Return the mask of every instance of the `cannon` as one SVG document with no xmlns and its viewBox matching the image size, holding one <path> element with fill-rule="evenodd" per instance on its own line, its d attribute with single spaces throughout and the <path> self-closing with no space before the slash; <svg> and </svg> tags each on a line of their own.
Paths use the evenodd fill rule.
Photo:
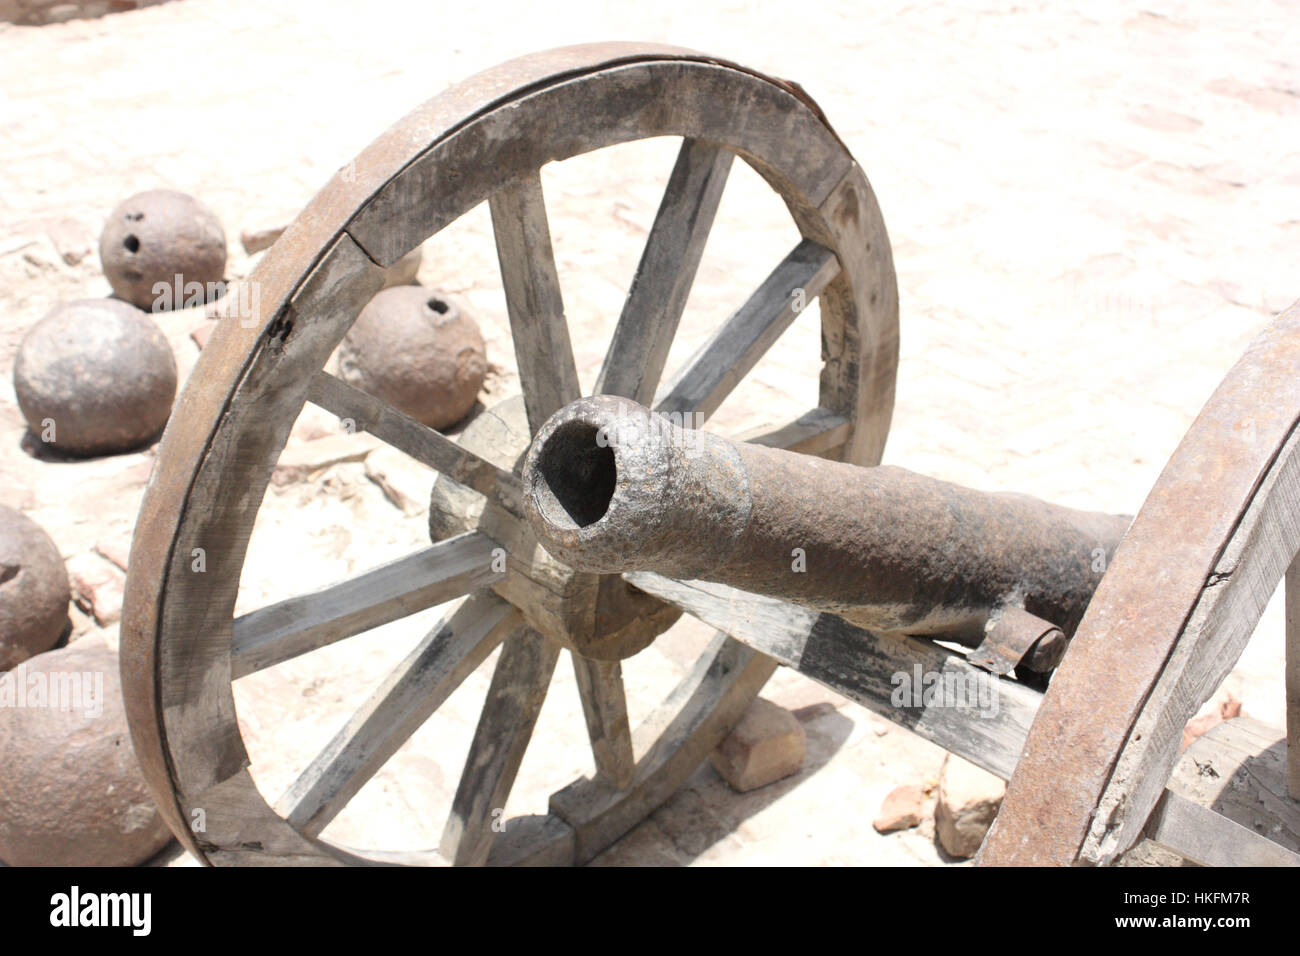
<svg viewBox="0 0 1300 956">
<path fill-rule="evenodd" d="M 1300 415 L 1300 312 L 1295 306 L 1264 333 L 1212 397 L 1135 519 L 1078 512 L 1011 495 L 981 494 L 879 464 L 891 421 L 898 352 L 898 296 L 889 239 L 867 176 L 801 87 L 695 51 L 631 43 L 552 50 L 494 68 L 433 98 L 383 134 L 315 197 L 249 276 L 259 293 L 232 305 L 205 348 L 167 426 L 134 536 L 122 623 L 122 679 L 135 750 L 163 816 L 186 848 L 206 864 L 583 864 L 611 845 L 670 797 L 730 731 L 779 665 L 792 668 L 1010 781 L 1005 804 L 981 854 L 986 863 L 1106 864 L 1148 839 L 1201 863 L 1296 863 L 1300 680 L 1300 526 L 1295 425 Z M 486 202 L 522 394 L 486 410 L 452 440 L 331 374 L 329 358 L 395 261 Z M 294 422 L 308 403 L 437 471 L 428 510 L 431 545 L 351 577 L 236 614 L 240 584 L 265 494 Z M 667 184 L 589 397 L 584 400 L 543 195 L 542 167 L 606 148 L 662 136 L 678 143 Z M 234 685 L 418 612 L 456 601 L 273 800 L 254 777 Z M 361 851 L 327 829 L 388 762 L 494 652 L 498 653 L 437 845 Z M 670 364 L 673 342 L 731 170 L 743 163 L 783 202 L 797 238 L 687 360 Z M 1177 748 L 1181 728 L 1236 661 L 1275 584 L 1287 576 L 1289 732 L 1238 738 L 1214 756 L 1220 791 L 1185 779 Z M 502 820 L 562 652 L 571 657 L 594 771 L 554 791 L 544 813 Z M 814 301 L 821 349 L 814 404 L 722 440 L 708 421 Z M 685 614 L 717 630 L 692 668 L 634 729 L 622 669 Z M 996 715 L 894 699 L 893 675 L 916 673 L 988 678 L 999 697 Z M 1240 778 L 1252 798 L 1224 796 Z"/>
<path fill-rule="evenodd" d="M 1100 577 L 1132 519 L 1059 507 L 1019 494 L 984 494 L 893 467 L 863 468 L 685 429 L 639 405 L 611 395 L 580 399 L 557 412 L 536 434 L 523 471 L 528 519 L 547 552 L 579 571 L 607 574 L 643 571 L 720 583 L 831 613 L 878 632 L 926 635 L 977 647 L 991 634 L 990 652 L 1011 622 L 1038 631 L 1005 673 L 1032 650 L 1040 673 L 1051 670 L 1080 621 Z M 1008 618 L 1008 608 L 1025 612 Z"/>
</svg>

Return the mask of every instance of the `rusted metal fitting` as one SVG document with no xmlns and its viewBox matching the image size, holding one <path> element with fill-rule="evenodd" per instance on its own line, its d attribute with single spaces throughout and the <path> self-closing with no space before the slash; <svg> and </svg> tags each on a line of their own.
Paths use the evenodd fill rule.
<svg viewBox="0 0 1300 956">
<path fill-rule="evenodd" d="M 987 623 L 985 638 L 967 657 L 969 663 L 999 675 L 1007 675 L 1017 668 L 1022 668 L 1038 673 L 1047 673 L 1055 668 L 1063 656 L 1068 642 L 1063 632 L 1056 626 L 1018 607 L 1007 607 L 995 611 Z"/>
<path fill-rule="evenodd" d="M 626 398 L 599 396 L 578 400 L 557 412 L 535 435 L 524 469 L 530 525 L 549 553 L 578 569 L 603 573 L 648 570 L 681 579 L 705 579 L 831 612 L 876 631 L 944 636 L 972 647 L 985 639 L 985 625 L 994 614 L 1014 605 L 1071 635 L 1131 519 L 1125 516 L 1076 511 L 1022 495 L 979 492 L 893 467 L 865 468 L 684 430 Z"/>
</svg>

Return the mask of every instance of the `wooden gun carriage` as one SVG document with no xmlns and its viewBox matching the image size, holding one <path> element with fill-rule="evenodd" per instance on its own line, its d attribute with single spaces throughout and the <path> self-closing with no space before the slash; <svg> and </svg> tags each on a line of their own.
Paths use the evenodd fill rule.
<svg viewBox="0 0 1300 956">
<path fill-rule="evenodd" d="M 878 465 L 892 417 L 899 309 L 889 238 L 865 174 L 799 86 L 679 48 L 610 44 L 553 50 L 494 68 L 434 98 L 383 134 L 313 200 L 256 268 L 259 294 L 222 320 L 170 420 L 135 533 L 122 628 L 123 679 L 135 748 L 162 813 L 187 849 L 208 864 L 421 863 L 583 863 L 611 844 L 667 799 L 725 737 L 779 665 L 789 666 L 1010 781 L 1005 803 L 981 853 L 985 864 L 1112 863 L 1144 837 L 1200 863 L 1300 863 L 1300 455 L 1300 308 L 1292 308 L 1262 334 L 1205 406 L 1136 518 L 1079 513 L 1018 496 L 985 495 Z M 326 373 L 325 363 L 392 263 L 484 201 L 489 205 L 523 396 L 479 418 L 454 441 Z M 440 472 L 429 511 L 431 547 L 348 580 L 236 617 L 235 602 L 254 521 L 291 425 L 310 402 Z M 538 173 L 545 164 L 637 139 L 678 136 L 682 146 L 591 398 L 581 396 Z M 381 685 L 274 806 L 257 790 L 237 719 L 233 681 L 432 606 L 464 598 Z M 322 831 L 464 679 L 499 646 L 500 653 L 439 848 L 364 855 L 321 838 Z M 730 169 L 738 158 L 758 173 L 783 201 L 802 239 L 684 367 L 665 380 L 667 357 Z M 1197 743 L 1216 752 L 1218 789 L 1175 772 L 1182 728 L 1235 663 L 1276 584 L 1286 576 L 1288 735 L 1252 730 Z M 794 290 L 820 303 L 822 355 L 816 407 L 738 443 L 676 430 L 645 409 L 706 421 L 797 317 Z M 597 773 L 555 791 L 547 814 L 498 831 L 492 811 L 505 806 L 561 652 L 571 655 Z M 630 728 L 620 662 L 649 645 L 684 612 L 719 630 L 691 672 L 637 730 Z M 990 674 L 1001 706 L 987 721 L 950 708 L 892 706 L 890 673 Z M 807 571 L 791 572 L 791 549 L 806 549 Z M 205 573 L 191 570 L 193 548 L 205 549 Z"/>
</svg>

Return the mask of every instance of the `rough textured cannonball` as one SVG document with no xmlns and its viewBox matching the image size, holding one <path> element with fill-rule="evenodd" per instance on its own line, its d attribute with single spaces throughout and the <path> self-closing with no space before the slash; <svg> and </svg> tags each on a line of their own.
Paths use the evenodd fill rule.
<svg viewBox="0 0 1300 956">
<path fill-rule="evenodd" d="M 29 331 L 20 344 L 14 367 L 14 384 L 19 405 L 32 433 L 61 453 L 80 455 L 116 453 L 138 447 L 158 435 L 170 414 L 178 379 L 176 361 L 166 338 L 152 318 L 133 306 L 111 299 L 75 301 L 59 305 Z"/>
<path fill-rule="evenodd" d="M 88 636 L 65 648 L 39 655 L 11 673 L 9 688 L 0 687 L 8 705 L 0 708 L 0 858 L 10 866 L 125 866 L 140 863 L 157 853 L 170 840 L 170 832 L 156 809 L 135 756 L 124 711 L 117 653 L 100 634 Z"/>
<path fill-rule="evenodd" d="M 112 211 L 100 237 L 101 265 L 117 297 L 149 311 L 161 311 L 196 304 L 186 287 L 195 282 L 205 290 L 223 280 L 227 255 L 225 232 L 214 213 L 191 196 L 171 190 L 155 190 L 136 194 Z"/>
<path fill-rule="evenodd" d="M 477 323 L 442 293 L 420 286 L 401 286 L 382 290 L 369 302 L 346 335 L 339 352 L 341 377 L 348 383 L 367 392 L 431 427 L 444 428 L 462 419 L 474 405 L 486 373 L 485 347 Z"/>
<path fill-rule="evenodd" d="M 0 671 L 6 670 L 33 656 L 49 649 L 58 641 L 67 621 L 70 598 L 69 581 L 63 560 L 56 545 L 39 525 L 16 510 L 0 505 Z"/>
</svg>

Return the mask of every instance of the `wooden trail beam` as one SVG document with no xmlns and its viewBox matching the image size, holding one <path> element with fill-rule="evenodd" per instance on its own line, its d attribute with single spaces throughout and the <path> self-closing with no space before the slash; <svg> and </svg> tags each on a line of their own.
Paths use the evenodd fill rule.
<svg viewBox="0 0 1300 956">
<path fill-rule="evenodd" d="M 624 575 L 635 586 L 681 608 L 709 625 L 726 626 L 732 638 L 792 668 L 882 716 L 1007 781 L 1013 774 L 1042 695 L 1029 687 L 975 668 L 960 654 L 923 639 L 871 633 L 838 618 L 722 585 L 696 581 L 680 582 L 646 571 Z M 1190 748 L 1148 824 L 1146 838 L 1201 865 L 1300 865 L 1300 807 L 1286 798 L 1286 748 L 1280 734 L 1249 718 L 1238 718 L 1213 729 Z"/>
</svg>

